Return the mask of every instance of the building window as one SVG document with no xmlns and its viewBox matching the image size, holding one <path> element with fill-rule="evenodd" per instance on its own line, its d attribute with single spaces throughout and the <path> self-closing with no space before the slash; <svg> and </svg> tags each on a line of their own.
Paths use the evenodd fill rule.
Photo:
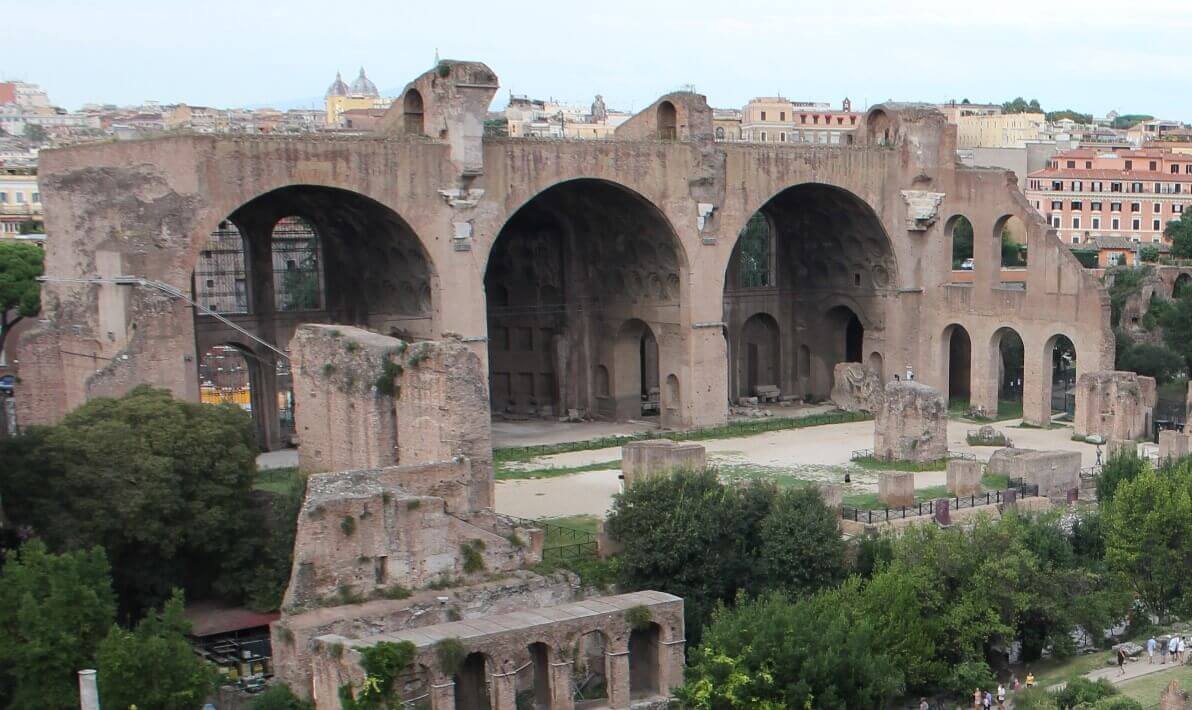
<svg viewBox="0 0 1192 710">
<path fill-rule="evenodd" d="M 1080 229 L 1080 215 L 1076 215 L 1072 217 L 1072 229 Z"/>
<path fill-rule="evenodd" d="M 1180 204 L 1172 204 L 1172 213 L 1182 213 L 1184 205 Z"/>
<path fill-rule="evenodd" d="M 785 112 L 780 112 L 780 121 L 785 121 Z"/>
<path fill-rule="evenodd" d="M 1159 219 L 1154 219 L 1153 222 L 1152 230 L 1155 231 L 1159 231 L 1161 230 L 1160 221 Z"/>
<path fill-rule="evenodd" d="M 21 192 L 16 192 L 15 195 L 15 200 L 17 204 L 24 204 L 25 200 L 25 195 Z"/>
<path fill-rule="evenodd" d="M 766 132 L 762 131 L 760 134 L 760 138 L 761 142 L 766 142 L 767 138 Z"/>
<path fill-rule="evenodd" d="M 1072 189 L 1075 193 L 1082 190 L 1082 181 L 1072 181 Z"/>
<path fill-rule="evenodd" d="M 780 142 L 786 142 L 787 136 L 786 132 L 781 132 L 780 135 Z"/>
<path fill-rule="evenodd" d="M 1091 202 L 1090 209 L 1098 212 L 1102 210 L 1102 203 L 1098 201 L 1093 201 L 1095 202 Z"/>
<path fill-rule="evenodd" d="M 1121 202 L 1111 202 L 1111 212 L 1121 212 Z"/>
<path fill-rule="evenodd" d="M 1092 216 L 1092 229 L 1096 230 L 1100 228 L 1101 224 L 1099 216 Z"/>
<path fill-rule="evenodd" d="M 1103 183 L 1099 181 L 1095 181 L 1090 183 L 1090 187 L 1091 191 L 1095 192 L 1099 192 L 1103 191 Z"/>
<path fill-rule="evenodd" d="M 1072 238 L 1072 243 L 1075 244 L 1079 244 L 1080 240 L 1079 236 L 1074 235 Z"/>
<path fill-rule="evenodd" d="M 1070 169 L 1074 169 L 1076 166 L 1076 164 L 1074 160 L 1068 160 L 1067 163 L 1066 167 Z"/>
<path fill-rule="evenodd" d="M 1132 170 L 1132 160 L 1126 160 L 1125 163 L 1125 170 L 1128 171 Z"/>
<path fill-rule="evenodd" d="M 1155 237 L 1152 237 L 1152 242 L 1155 243 L 1160 243 L 1161 239 L 1157 236 L 1153 236 Z"/>
<path fill-rule="evenodd" d="M 1135 193 L 1140 193 L 1143 191 L 1142 187 L 1142 183 L 1138 182 L 1132 182 L 1130 188 L 1130 192 Z"/>
<path fill-rule="evenodd" d="M 1085 169 L 1091 169 L 1092 167 L 1092 161 L 1085 161 Z"/>
<path fill-rule="evenodd" d="M 0 192 L 0 204 L 6 204 L 8 201 L 8 196 L 7 192 Z"/>
<path fill-rule="evenodd" d="M 1083 205 L 1082 201 L 1073 200 L 1071 203 L 1071 210 L 1083 210 Z"/>
<path fill-rule="evenodd" d="M 1061 210 L 1063 206 L 1062 201 L 1051 201 L 1051 210 Z"/>
<path fill-rule="evenodd" d="M 1149 170 L 1153 172 L 1153 171 L 1157 171 L 1157 161 L 1149 161 Z"/>
<path fill-rule="evenodd" d="M 1137 230 L 1141 229 L 1141 220 L 1138 218 L 1134 218 L 1132 221 L 1132 229 Z"/>
<path fill-rule="evenodd" d="M 32 195 L 32 199 L 31 197 L 33 203 L 36 204 L 40 203 L 41 201 L 39 192 L 33 192 Z"/>
<path fill-rule="evenodd" d="M 1141 211 L 1141 203 L 1137 202 L 1133 202 L 1130 206 L 1133 213 L 1137 213 Z"/>
<path fill-rule="evenodd" d="M 1122 192 L 1122 182 L 1111 182 L 1110 189 L 1111 192 Z"/>
<path fill-rule="evenodd" d="M 1052 226 L 1057 229 L 1060 227 L 1060 223 L 1061 217 L 1058 215 L 1054 215 L 1052 219 Z"/>
<path fill-rule="evenodd" d="M 1111 229 L 1115 231 L 1120 229 L 1120 221 L 1118 217 L 1113 217 L 1111 223 Z"/>
<path fill-rule="evenodd" d="M 1153 211 L 1156 215 L 1157 214 L 1161 213 L 1161 203 L 1157 202 L 1153 203 Z"/>
<path fill-rule="evenodd" d="M 766 119 L 766 111 L 761 111 L 760 114 L 760 120 L 765 121 Z"/>
<path fill-rule="evenodd" d="M 1179 172 L 1179 165 L 1177 164 L 1172 164 L 1170 167 L 1170 173 L 1173 174 L 1178 174 Z"/>
<path fill-rule="evenodd" d="M 1192 174 L 1192 163 L 1184 165 L 1185 170 L 1185 174 Z"/>
<path fill-rule="evenodd" d="M 1063 181 L 1052 181 L 1051 189 L 1054 191 L 1063 191 Z"/>
</svg>

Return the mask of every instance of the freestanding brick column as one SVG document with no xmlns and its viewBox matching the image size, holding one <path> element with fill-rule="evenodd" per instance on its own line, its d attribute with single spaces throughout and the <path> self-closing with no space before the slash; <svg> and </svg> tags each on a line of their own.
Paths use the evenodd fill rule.
<svg viewBox="0 0 1192 710">
<path fill-rule="evenodd" d="M 917 382 L 896 381 L 886 384 L 883 398 L 875 417 L 875 433 L 873 455 L 879 459 L 921 462 L 942 460 L 947 454 L 946 420 L 947 408 L 943 395 L 936 389 Z"/>
<path fill-rule="evenodd" d="M 879 499 L 889 507 L 903 507 L 912 505 L 914 501 L 914 472 L 883 472 L 879 474 Z"/>
<path fill-rule="evenodd" d="M 507 660 L 499 672 L 494 672 L 491 677 L 491 691 L 492 710 L 516 710 L 516 675 Z"/>
</svg>

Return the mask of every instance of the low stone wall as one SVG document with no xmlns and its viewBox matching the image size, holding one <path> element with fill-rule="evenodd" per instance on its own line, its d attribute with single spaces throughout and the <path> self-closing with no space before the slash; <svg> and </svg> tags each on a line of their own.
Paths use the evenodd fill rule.
<svg viewBox="0 0 1192 710">
<path fill-rule="evenodd" d="M 1038 485 L 1040 495 L 1058 502 L 1067 501 L 1080 487 L 1081 454 L 1074 451 L 1042 451 L 1012 448 L 995 450 L 988 463 L 988 473 L 1022 479 L 1024 483 Z"/>
<path fill-rule="evenodd" d="M 604 649 L 593 657 L 606 681 L 607 701 L 602 707 L 625 709 L 634 704 L 667 697 L 683 682 L 685 636 L 682 599 L 658 591 L 643 591 L 556 606 L 437 625 L 355 639 L 329 634 L 316 638 L 312 658 L 314 695 L 317 710 L 340 710 L 339 688 L 350 683 L 357 691 L 364 681 L 360 650 L 381 642 L 412 642 L 416 652 L 408 682 L 399 690 L 428 695 L 430 710 L 453 710 L 457 707 L 490 707 L 496 710 L 515 710 L 519 692 L 532 692 L 536 707 L 563 710 L 573 708 L 573 671 L 586 651 L 586 636 L 597 631 Z M 444 669 L 437 652 L 439 642 L 454 639 L 468 656 L 460 668 Z"/>
<path fill-rule="evenodd" d="M 655 475 L 668 475 L 678 470 L 703 471 L 706 465 L 705 448 L 699 444 L 661 439 L 629 442 L 622 447 L 621 467 L 626 487 L 630 487 L 637 481 Z"/>
<path fill-rule="evenodd" d="M 301 697 L 309 699 L 312 688 L 312 665 L 313 638 L 332 634 L 352 639 L 446 623 L 456 619 L 475 619 L 490 615 L 557 605 L 583 598 L 578 578 L 568 572 L 559 572 L 546 577 L 526 571 L 516 571 L 494 581 L 464 587 L 416 591 L 407 599 L 380 599 L 357 604 L 315 609 L 296 614 L 287 614 L 270 626 L 275 675 Z"/>
</svg>

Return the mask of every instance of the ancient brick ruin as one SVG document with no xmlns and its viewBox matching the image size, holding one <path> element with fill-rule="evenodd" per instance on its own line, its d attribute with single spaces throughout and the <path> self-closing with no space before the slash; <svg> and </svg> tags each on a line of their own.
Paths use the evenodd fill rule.
<svg viewBox="0 0 1192 710">
<path fill-rule="evenodd" d="M 648 477 L 660 475 L 664 476 L 680 471 L 704 471 L 706 463 L 705 448 L 701 445 L 689 442 L 677 442 L 663 439 L 629 442 L 622 447 L 621 469 L 626 488 L 630 487 L 637 481 Z"/>
<path fill-rule="evenodd" d="M 1074 423 L 1075 433 L 1080 436 L 1099 435 L 1104 440 L 1112 439 L 1131 440 L 1150 436 L 1154 409 L 1157 402 L 1156 381 L 1152 378 L 1125 371 L 1084 372 L 1078 377 L 1077 386 L 1076 414 Z"/>
<path fill-rule="evenodd" d="M 937 461 L 947 457 L 947 404 L 938 390 L 917 382 L 898 381 L 886 384 L 875 418 L 875 438 L 873 454 L 878 459 L 917 462 Z"/>
</svg>

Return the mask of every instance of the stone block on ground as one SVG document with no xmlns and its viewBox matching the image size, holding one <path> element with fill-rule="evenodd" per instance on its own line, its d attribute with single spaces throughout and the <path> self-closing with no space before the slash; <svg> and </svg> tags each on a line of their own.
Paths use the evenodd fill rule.
<svg viewBox="0 0 1192 710">
<path fill-rule="evenodd" d="M 1159 460 L 1165 460 L 1171 458 L 1180 458 L 1192 454 L 1192 435 L 1177 431 L 1165 430 L 1159 433 Z"/>
<path fill-rule="evenodd" d="M 838 511 L 841 508 L 843 500 L 843 489 L 841 485 L 837 484 L 820 482 L 815 484 L 818 489 L 825 504 L 828 508 Z"/>
<path fill-rule="evenodd" d="M 981 480 L 984 473 L 984 463 L 974 460 L 954 459 L 947 462 L 946 475 L 947 490 L 954 496 L 970 496 L 981 492 L 982 485 Z"/>
<path fill-rule="evenodd" d="M 879 499 L 889 507 L 905 507 L 914 504 L 915 489 L 914 472 L 884 471 L 879 474 Z"/>
<path fill-rule="evenodd" d="M 703 471 L 706 465 L 705 450 L 702 445 L 689 442 L 677 442 L 664 439 L 629 442 L 622 447 L 621 467 L 626 488 L 630 487 L 637 481 L 647 477 L 658 475 L 668 475 L 679 470 L 690 471 Z"/>
<path fill-rule="evenodd" d="M 886 384 L 883 397 L 875 416 L 875 439 L 873 453 L 878 459 L 917 462 L 937 461 L 947 456 L 947 407 L 943 395 L 936 389 L 918 382 L 897 381 Z"/>
<path fill-rule="evenodd" d="M 1106 448 L 1103 460 L 1107 460 L 1114 457 L 1122 454 L 1137 455 L 1137 444 L 1134 440 L 1109 439 L 1106 443 Z"/>
<path fill-rule="evenodd" d="M 876 413 L 883 396 L 882 382 L 879 374 L 874 370 L 859 363 L 845 362 L 836 364 L 833 374 L 833 384 L 829 399 L 838 407 L 846 411 Z"/>
<path fill-rule="evenodd" d="M 1012 479 L 1021 478 L 1024 483 L 1038 485 L 1040 496 L 1046 497 L 1056 502 L 1066 502 L 1072 490 L 1079 490 L 1080 482 L 1081 454 L 1075 451 L 1045 451 L 1011 448 L 995 450 L 989 461 L 987 469 L 989 473 L 1005 475 Z"/>
</svg>

